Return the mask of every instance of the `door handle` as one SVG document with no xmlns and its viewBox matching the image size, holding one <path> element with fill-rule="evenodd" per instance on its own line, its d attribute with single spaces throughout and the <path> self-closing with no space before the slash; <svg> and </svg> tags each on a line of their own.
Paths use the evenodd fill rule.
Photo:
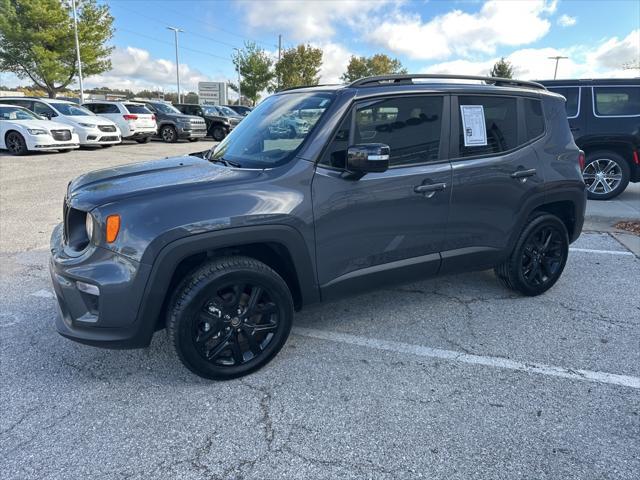
<svg viewBox="0 0 640 480">
<path fill-rule="evenodd" d="M 534 169 L 518 170 L 512 173 L 510 176 L 515 179 L 522 179 L 536 175 L 537 172 L 535 168 Z"/>
<path fill-rule="evenodd" d="M 414 187 L 414 193 L 424 194 L 425 198 L 430 198 L 434 196 L 438 191 L 442 191 L 446 189 L 446 183 L 437 183 L 433 184 L 424 184 Z"/>
</svg>

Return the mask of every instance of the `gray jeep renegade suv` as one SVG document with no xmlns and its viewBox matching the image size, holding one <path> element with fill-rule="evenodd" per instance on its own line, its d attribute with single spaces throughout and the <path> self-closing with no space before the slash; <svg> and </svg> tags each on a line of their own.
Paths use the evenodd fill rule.
<svg viewBox="0 0 640 480">
<path fill-rule="evenodd" d="M 227 379 L 247 374 L 268 363 L 284 345 L 292 325 L 293 312 L 310 304 L 397 282 L 407 282 L 433 275 L 492 268 L 503 285 L 526 295 L 539 295 L 555 284 L 564 269 L 569 245 L 581 234 L 586 197 L 579 166 L 584 157 L 574 142 L 565 116 L 564 98 L 535 83 L 482 77 L 436 77 L 419 74 L 364 78 L 348 85 L 291 89 L 268 97 L 221 143 L 208 152 L 90 172 L 70 182 L 64 202 L 64 221 L 52 233 L 50 270 L 60 310 L 56 329 L 66 337 L 86 344 L 115 348 L 147 347 L 154 332 L 165 327 L 180 359 L 190 370 L 206 378 Z M 274 126 L 295 116 L 310 124 L 307 133 L 293 137 L 274 134 Z"/>
</svg>

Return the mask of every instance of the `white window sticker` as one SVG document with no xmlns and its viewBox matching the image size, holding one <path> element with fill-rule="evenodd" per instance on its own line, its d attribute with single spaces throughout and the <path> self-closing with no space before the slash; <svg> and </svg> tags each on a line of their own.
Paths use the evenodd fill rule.
<svg viewBox="0 0 640 480">
<path fill-rule="evenodd" d="M 487 140 L 484 110 L 482 105 L 460 105 L 461 112 L 464 138 L 464 143 L 465 147 L 482 146 L 487 146 Z"/>
</svg>

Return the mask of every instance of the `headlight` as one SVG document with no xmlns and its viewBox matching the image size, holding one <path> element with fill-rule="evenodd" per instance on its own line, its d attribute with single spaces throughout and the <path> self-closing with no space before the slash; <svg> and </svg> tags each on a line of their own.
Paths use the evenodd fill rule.
<svg viewBox="0 0 640 480">
<path fill-rule="evenodd" d="M 93 236 L 94 220 L 91 214 L 87 212 L 85 220 L 85 227 L 88 240 L 91 242 Z"/>
<path fill-rule="evenodd" d="M 48 133 L 48 131 L 43 129 L 28 129 L 28 132 L 33 135 L 47 135 Z"/>
<path fill-rule="evenodd" d="M 79 123 L 80 126 L 92 129 L 97 128 L 97 126 L 93 124 L 85 123 Z"/>
</svg>

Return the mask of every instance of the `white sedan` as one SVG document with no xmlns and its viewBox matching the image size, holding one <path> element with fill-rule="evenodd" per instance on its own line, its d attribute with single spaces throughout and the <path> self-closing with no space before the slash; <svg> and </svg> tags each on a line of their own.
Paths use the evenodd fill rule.
<svg viewBox="0 0 640 480">
<path fill-rule="evenodd" d="M 66 151 L 79 148 L 79 139 L 73 128 L 61 123 L 43 119 L 25 108 L 9 105 L 0 105 L 0 149 L 8 150 L 12 155 L 23 155 L 30 151 L 56 150 L 61 151 Z"/>
</svg>

